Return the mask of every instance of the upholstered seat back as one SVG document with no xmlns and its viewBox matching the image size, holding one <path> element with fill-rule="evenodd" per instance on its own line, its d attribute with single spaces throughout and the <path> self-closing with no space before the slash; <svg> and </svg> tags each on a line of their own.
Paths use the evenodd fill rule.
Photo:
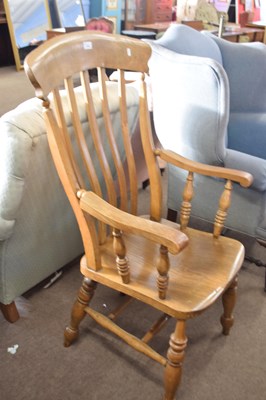
<svg viewBox="0 0 266 400">
<path fill-rule="evenodd" d="M 157 135 L 163 147 L 174 151 L 196 161 L 202 162 L 204 153 L 204 162 L 215 165 L 223 165 L 227 143 L 227 128 L 229 116 L 229 88 L 227 76 L 221 64 L 212 59 L 188 55 L 183 55 L 170 50 L 159 45 L 159 40 L 152 43 L 153 54 L 149 64 L 152 91 L 153 113 Z M 212 132 L 206 141 L 206 131 Z M 200 36 L 205 37 L 194 31 Z"/>
<path fill-rule="evenodd" d="M 257 42 L 253 43 L 232 43 L 216 37 L 206 32 L 204 36 L 210 38 L 219 48 L 221 53 L 223 66 L 226 72 L 228 78 L 230 90 L 230 116 L 228 126 L 228 148 L 261 158 L 266 160 L 266 137 L 265 133 L 266 117 L 266 92 L 263 88 L 262 83 L 264 79 L 266 68 L 266 46 L 262 43 Z"/>
<path fill-rule="evenodd" d="M 266 46 L 261 43 L 231 43 L 217 37 L 209 32 L 199 32 L 181 24 L 173 24 L 159 40 L 150 43 L 152 50 L 152 57 L 149 62 L 149 69 L 151 82 L 154 120 L 156 133 L 163 147 L 174 151 L 186 157 L 209 164 L 247 171 L 252 174 L 254 179 L 251 188 L 244 193 L 240 187 L 236 186 L 233 195 L 236 199 L 225 225 L 230 229 L 265 239 L 266 235 L 265 201 L 266 179 L 266 137 L 265 133 L 266 119 L 266 94 L 263 89 L 266 81 Z M 193 201 L 193 215 L 209 222 L 215 209 L 210 199 L 208 206 L 202 207 L 204 196 L 218 191 L 222 182 L 208 178 L 208 185 L 201 191 L 205 178 L 195 178 L 195 184 L 199 190 Z M 169 171 L 168 206 L 169 210 L 177 210 L 182 201 L 182 193 L 179 189 L 186 180 L 173 166 Z"/>
<path fill-rule="evenodd" d="M 180 54 L 190 55 L 194 56 L 203 57 L 207 57 L 213 59 L 223 65 L 222 56 L 219 47 L 209 36 L 201 34 L 196 30 L 189 27 L 185 25 L 179 24 L 172 24 L 160 39 L 155 42 L 160 45 L 170 50 Z"/>
</svg>

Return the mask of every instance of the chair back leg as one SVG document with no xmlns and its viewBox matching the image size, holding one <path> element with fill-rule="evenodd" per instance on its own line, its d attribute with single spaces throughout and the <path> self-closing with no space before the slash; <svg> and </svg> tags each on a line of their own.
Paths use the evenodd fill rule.
<svg viewBox="0 0 266 400">
<path fill-rule="evenodd" d="M 182 364 L 184 359 L 185 353 L 185 349 L 187 345 L 187 338 L 185 333 L 186 321 L 184 320 L 178 320 L 176 324 L 175 330 L 170 337 L 169 345 L 170 345 L 167 353 L 167 357 L 168 361 L 165 369 L 164 386 L 165 389 L 164 400 L 174 400 L 177 389 L 179 385 L 181 379 L 182 369 Z"/>
</svg>

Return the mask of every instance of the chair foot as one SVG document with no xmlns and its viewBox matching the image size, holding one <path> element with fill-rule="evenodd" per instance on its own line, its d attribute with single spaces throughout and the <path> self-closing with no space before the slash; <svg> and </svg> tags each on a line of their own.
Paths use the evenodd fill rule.
<svg viewBox="0 0 266 400">
<path fill-rule="evenodd" d="M 224 335 L 229 335 L 231 327 L 232 327 L 234 322 L 233 311 L 236 302 L 237 284 L 237 277 L 236 277 L 228 288 L 224 293 L 222 297 L 224 312 L 220 319 L 223 329 L 223 331 L 222 331 Z"/>
<path fill-rule="evenodd" d="M 3 315 L 8 322 L 13 323 L 17 321 L 20 317 L 15 303 L 14 301 L 9 304 L 4 304 L 0 303 L 0 308 L 2 312 Z"/>
<path fill-rule="evenodd" d="M 69 347 L 73 341 L 77 339 L 79 332 L 79 326 L 81 322 L 86 315 L 85 308 L 90 302 L 94 294 L 95 288 L 96 290 L 97 283 L 87 278 L 84 278 L 76 301 L 73 306 L 71 316 L 71 321 L 69 326 L 65 328 L 64 337 L 64 346 Z"/>
<path fill-rule="evenodd" d="M 186 321 L 182 320 L 177 320 L 176 327 L 174 333 L 171 335 L 169 344 L 171 344 L 167 353 L 167 357 L 168 361 L 165 369 L 165 373 L 164 384 L 165 392 L 163 400 L 174 400 L 177 389 L 180 383 L 182 371 L 182 363 L 184 359 L 185 353 L 185 349 L 187 345 L 187 339 L 185 333 L 185 325 Z"/>
</svg>

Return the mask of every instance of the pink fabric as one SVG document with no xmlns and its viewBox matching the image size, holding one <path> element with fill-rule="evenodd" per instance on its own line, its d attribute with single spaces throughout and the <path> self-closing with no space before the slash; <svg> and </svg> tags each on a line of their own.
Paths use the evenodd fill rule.
<svg viewBox="0 0 266 400">
<path fill-rule="evenodd" d="M 94 20 L 88 21 L 88 23 L 86 25 L 86 29 L 89 30 L 95 30 L 102 31 L 106 33 L 112 33 L 113 31 L 112 24 L 107 21 L 101 19 L 97 20 L 96 19 Z"/>
</svg>

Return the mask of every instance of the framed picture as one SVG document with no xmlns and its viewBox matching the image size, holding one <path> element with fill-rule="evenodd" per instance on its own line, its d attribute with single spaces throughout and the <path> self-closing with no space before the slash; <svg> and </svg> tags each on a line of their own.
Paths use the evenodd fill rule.
<svg viewBox="0 0 266 400">
<path fill-rule="evenodd" d="M 106 8 L 109 9 L 117 9 L 118 5 L 118 0 L 107 0 L 106 3 Z"/>
</svg>

